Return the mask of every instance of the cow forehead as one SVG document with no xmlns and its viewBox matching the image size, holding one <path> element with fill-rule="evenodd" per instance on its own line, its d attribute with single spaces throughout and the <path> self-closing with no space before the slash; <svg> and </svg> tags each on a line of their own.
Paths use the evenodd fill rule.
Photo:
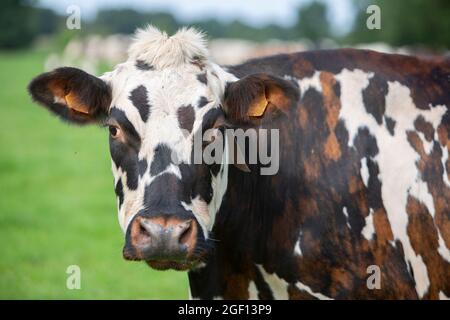
<svg viewBox="0 0 450 320">
<path fill-rule="evenodd" d="M 129 102 L 133 102 L 133 96 L 142 100 L 143 91 L 152 104 L 150 105 L 155 109 L 167 112 L 173 111 L 186 104 L 197 105 L 200 97 L 204 97 L 210 100 L 214 98 L 212 92 L 206 82 L 206 71 L 202 71 L 192 66 L 185 66 L 177 68 L 170 68 L 154 71 L 141 71 L 135 67 L 131 61 L 118 66 L 115 70 L 108 75 L 108 81 L 112 89 L 112 106 L 124 109 L 134 106 Z"/>
<path fill-rule="evenodd" d="M 163 141 L 170 145 L 177 145 L 181 141 L 189 142 L 188 136 L 200 126 L 204 114 L 212 108 L 218 107 L 220 103 L 219 98 L 208 85 L 207 78 L 208 71 L 199 68 L 193 65 L 188 65 L 176 68 L 169 68 L 161 70 L 142 70 L 138 62 L 127 62 L 117 66 L 115 70 L 103 77 L 109 84 L 112 89 L 112 99 L 111 108 L 121 109 L 144 141 L 143 146 L 150 146 Z"/>
</svg>

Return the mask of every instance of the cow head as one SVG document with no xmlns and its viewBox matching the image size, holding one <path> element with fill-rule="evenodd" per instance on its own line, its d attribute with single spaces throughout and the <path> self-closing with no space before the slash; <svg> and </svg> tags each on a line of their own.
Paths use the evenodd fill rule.
<svg viewBox="0 0 450 320">
<path fill-rule="evenodd" d="M 185 270 L 191 268 L 204 259 L 210 247 L 209 235 L 226 189 L 228 164 L 224 161 L 215 164 L 194 163 L 194 137 L 211 128 L 213 133 L 208 139 L 202 138 L 203 148 L 213 139 L 215 130 L 221 130 L 227 122 L 244 123 L 259 117 L 278 106 L 282 109 L 288 103 L 285 96 L 287 81 L 266 75 L 255 75 L 240 80 L 210 61 L 202 34 L 192 29 L 183 29 L 170 37 L 152 27 L 138 31 L 129 51 L 129 59 L 101 77 L 97 77 L 75 68 L 64 67 L 38 76 L 28 86 L 33 99 L 63 119 L 76 124 L 96 123 L 109 127 L 109 140 L 120 225 L 125 234 L 124 258 L 132 260 L 145 260 L 152 268 Z"/>
</svg>

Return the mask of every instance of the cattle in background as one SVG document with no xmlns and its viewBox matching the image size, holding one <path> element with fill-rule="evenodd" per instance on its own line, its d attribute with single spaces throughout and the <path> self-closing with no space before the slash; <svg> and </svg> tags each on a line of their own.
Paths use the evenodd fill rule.
<svg viewBox="0 0 450 320">
<path fill-rule="evenodd" d="M 192 298 L 283 299 L 442 299 L 450 296 L 450 111 L 450 60 L 430 60 L 351 49 L 320 51 L 274 56 L 250 61 L 238 66 L 221 67 L 210 61 L 202 35 L 191 29 L 183 29 L 171 37 L 151 27 L 138 32 L 126 62 L 99 78 L 73 68 L 62 68 L 36 77 L 29 86 L 32 97 L 65 120 L 77 123 L 104 123 L 109 126 L 111 155 L 119 212 L 119 221 L 126 238 L 123 257 L 133 260 L 145 260 L 152 268 L 188 270 Z M 213 165 L 191 163 L 194 135 L 211 127 L 221 131 L 226 127 L 279 129 L 279 171 L 274 175 L 260 175 L 261 164 L 248 164 L 245 171 L 224 161 Z M 380 287 L 372 289 L 367 283 L 372 266 L 379 267 Z M 233 146 L 232 140 L 225 140 L 225 148 Z"/>
</svg>

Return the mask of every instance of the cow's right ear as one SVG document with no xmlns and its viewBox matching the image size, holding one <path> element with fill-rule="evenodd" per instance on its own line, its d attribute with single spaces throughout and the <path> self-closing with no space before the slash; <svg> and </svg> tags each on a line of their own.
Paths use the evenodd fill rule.
<svg viewBox="0 0 450 320">
<path fill-rule="evenodd" d="M 225 89 L 224 100 L 227 119 L 231 122 L 247 123 L 261 120 L 264 118 L 269 119 L 281 113 L 287 113 L 295 107 L 299 98 L 299 89 L 290 81 L 268 74 L 252 74 L 229 84 Z"/>
<path fill-rule="evenodd" d="M 111 102 L 111 90 L 107 83 L 97 77 L 76 68 L 68 67 L 62 67 L 38 76 L 31 81 L 28 88 L 33 100 L 46 107 L 53 113 L 63 119 L 73 123 L 82 124 L 98 122 L 106 115 Z"/>
</svg>

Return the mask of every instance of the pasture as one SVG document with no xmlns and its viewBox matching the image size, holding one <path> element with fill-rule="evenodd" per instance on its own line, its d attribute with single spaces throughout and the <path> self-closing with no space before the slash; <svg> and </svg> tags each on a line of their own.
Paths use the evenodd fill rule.
<svg viewBox="0 0 450 320">
<path fill-rule="evenodd" d="M 0 240 L 2 244 L 0 258 L 0 299 L 188 299 L 188 287 L 187 274 L 179 272 L 156 272 L 140 262 L 126 262 L 122 257 L 123 236 L 117 221 L 116 201 L 113 189 L 107 130 L 95 126 L 79 128 L 65 124 L 31 102 L 25 88 L 32 77 L 43 71 L 44 52 L 19 52 L 0 53 L 0 214 Z M 71 265 L 78 265 L 81 269 L 81 290 L 66 289 L 66 268 Z"/>
</svg>

